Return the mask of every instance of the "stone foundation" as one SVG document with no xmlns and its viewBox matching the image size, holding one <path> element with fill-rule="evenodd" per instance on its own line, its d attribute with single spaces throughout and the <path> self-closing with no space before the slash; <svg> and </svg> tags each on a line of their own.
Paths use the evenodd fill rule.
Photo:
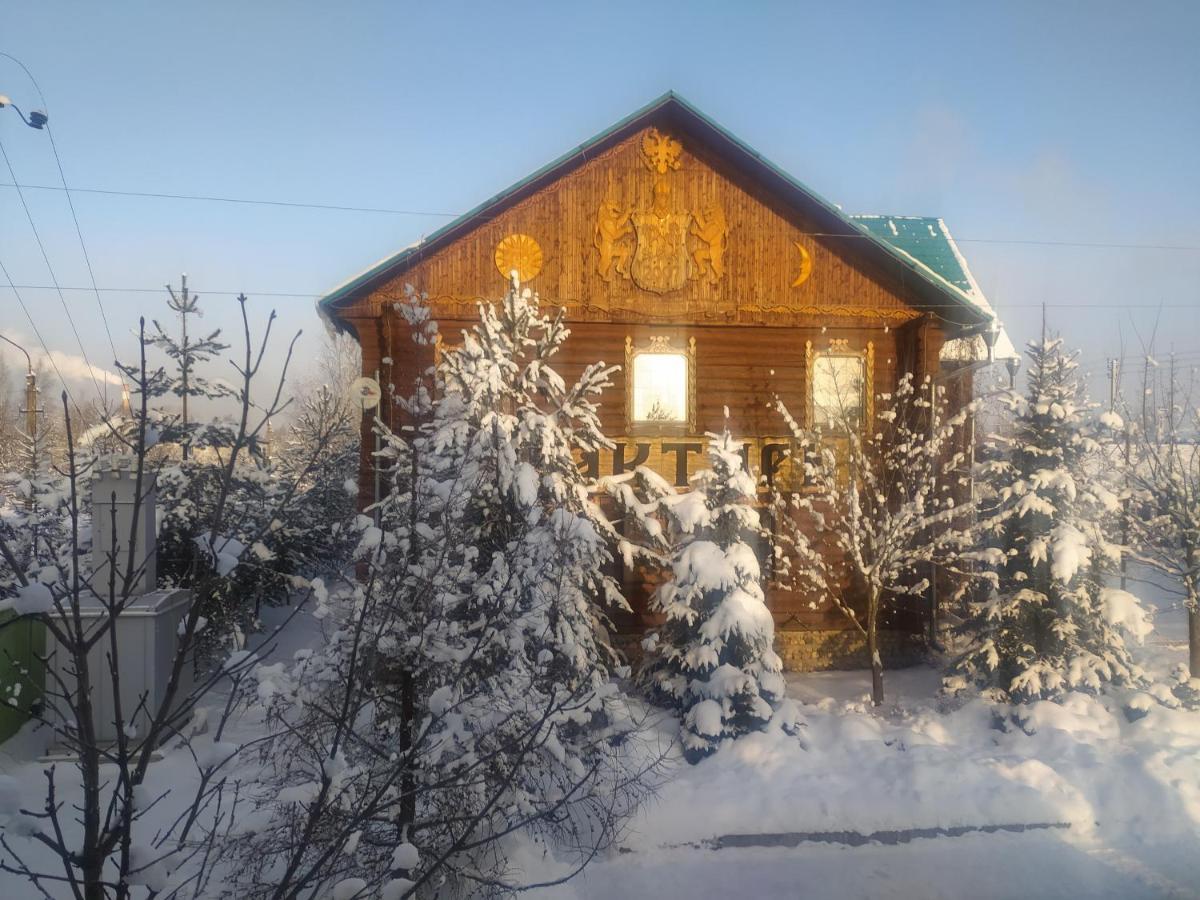
<svg viewBox="0 0 1200 900">
<path fill-rule="evenodd" d="M 866 669 L 870 667 L 865 638 L 857 630 L 776 630 L 775 648 L 783 663 L 784 670 L 795 672 Z M 920 663 L 925 657 L 925 645 L 919 636 L 899 631 L 879 631 L 880 652 L 885 669 L 902 668 Z M 613 644 L 635 668 L 642 659 L 641 634 L 619 634 L 613 636 Z"/>
<path fill-rule="evenodd" d="M 782 660 L 785 671 L 802 672 L 812 671 L 866 669 L 870 666 L 865 637 L 856 630 L 777 630 L 775 648 Z M 901 668 L 917 664 L 925 658 L 925 645 L 919 636 L 897 631 L 880 631 L 878 635 L 880 654 L 885 669 Z"/>
</svg>

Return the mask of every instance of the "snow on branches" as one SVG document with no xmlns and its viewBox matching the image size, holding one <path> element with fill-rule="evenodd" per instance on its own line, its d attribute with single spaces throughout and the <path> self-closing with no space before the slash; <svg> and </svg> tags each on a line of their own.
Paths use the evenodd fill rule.
<svg viewBox="0 0 1200 900">
<path fill-rule="evenodd" d="M 781 542 L 781 572 L 808 593 L 837 607 L 865 638 L 872 671 L 872 699 L 877 705 L 883 701 L 883 664 L 877 633 L 885 601 L 923 598 L 937 568 L 954 575 L 963 576 L 969 547 L 965 509 L 959 507 L 968 485 L 962 449 L 964 424 L 970 409 L 950 415 L 944 389 L 927 378 L 920 386 L 907 374 L 902 376 L 894 393 L 878 395 L 875 421 L 860 425 L 851 413 L 835 417 L 825 433 L 803 429 L 780 403 L 780 412 L 792 429 L 798 449 L 797 467 L 803 472 L 804 488 L 776 495 L 773 505 Z M 820 533 L 828 545 L 823 551 L 814 547 L 809 535 Z"/>
<path fill-rule="evenodd" d="M 966 628 L 967 645 L 954 661 L 945 685 L 951 692 L 974 686 L 989 689 L 1004 698 L 1020 702 L 1054 697 L 1073 689 L 1097 691 L 1109 683 L 1139 683 L 1143 676 L 1126 649 L 1124 630 L 1140 639 L 1145 634 L 1146 621 L 1136 597 L 1104 588 L 1104 577 L 1120 559 L 1120 548 L 1106 538 L 1105 528 L 1118 504 L 1104 482 L 1088 417 L 1089 408 L 1076 369 L 1076 355 L 1065 351 L 1060 339 L 1031 342 L 1027 351 L 1030 360 L 1027 395 L 1010 394 L 1004 399 L 1014 418 L 1012 434 L 993 437 L 990 457 L 979 466 L 985 497 L 980 510 L 979 539 L 994 555 L 993 588 L 975 607 Z"/>
<path fill-rule="evenodd" d="M 686 757 L 693 763 L 715 751 L 722 740 L 765 727 L 784 692 L 781 661 L 773 649 L 774 623 L 764 599 L 759 560 L 755 548 L 764 538 L 755 504 L 758 496 L 755 480 L 745 467 L 739 447 L 728 430 L 719 435 L 709 435 L 708 469 L 695 476 L 691 492 L 663 496 L 659 505 L 668 523 L 672 547 L 669 578 L 657 590 L 650 607 L 665 617 L 665 623 L 645 641 L 649 654 L 645 675 L 654 696 L 682 713 L 682 743 Z"/>
<path fill-rule="evenodd" d="M 504 857 L 503 838 L 516 831 L 533 833 L 578 856 L 580 866 L 611 841 L 646 789 L 647 757 L 630 752 L 640 727 L 611 674 L 617 658 L 607 643 L 604 609 L 623 600 L 610 570 L 613 529 L 595 505 L 573 454 L 605 446 L 595 404 L 612 370 L 596 363 L 569 385 L 550 365 L 569 333 L 561 317 L 542 314 L 535 296 L 514 286 L 499 304 L 481 304 L 479 321 L 425 375 L 409 397 L 397 401 L 398 425 L 375 424 L 384 448 L 376 454 L 390 490 L 358 523 L 360 570 L 355 585 L 330 593 L 320 606 L 332 629 L 328 645 L 298 661 L 271 704 L 275 735 L 263 748 L 273 772 L 254 800 L 269 824 L 243 848 L 247 894 L 271 884 L 280 867 L 290 867 L 294 884 L 313 887 L 333 881 L 388 895 L 454 880 L 468 890 L 506 891 L 520 886 Z M 436 329 L 411 291 L 401 310 L 421 348 Z M 291 836 L 298 827 L 315 836 L 299 849 Z"/>
</svg>

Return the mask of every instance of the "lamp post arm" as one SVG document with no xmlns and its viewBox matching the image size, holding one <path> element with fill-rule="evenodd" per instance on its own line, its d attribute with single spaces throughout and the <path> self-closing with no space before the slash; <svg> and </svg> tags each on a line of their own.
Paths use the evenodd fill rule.
<svg viewBox="0 0 1200 900">
<path fill-rule="evenodd" d="M 27 369 L 31 374 L 33 371 L 32 360 L 27 350 L 23 347 L 2 334 L 0 334 L 0 339 L 15 347 L 23 353 L 27 361 Z"/>
</svg>

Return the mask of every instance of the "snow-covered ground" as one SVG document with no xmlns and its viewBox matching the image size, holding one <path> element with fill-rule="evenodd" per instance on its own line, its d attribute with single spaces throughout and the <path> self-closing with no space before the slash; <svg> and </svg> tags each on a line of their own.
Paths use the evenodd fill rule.
<svg viewBox="0 0 1200 900">
<path fill-rule="evenodd" d="M 937 700 L 938 673 L 929 667 L 887 673 L 890 702 L 880 711 L 871 710 L 867 673 L 819 673 L 789 676 L 789 695 L 800 702 L 803 723 L 796 738 L 777 730 L 744 738 L 694 767 L 681 764 L 614 853 L 568 884 L 535 892 L 535 897 L 568 900 L 626 900 L 635 897 L 725 898 L 732 896 L 828 898 L 1200 898 L 1200 714 L 1142 702 L 1148 714 L 1131 722 L 1125 711 L 1136 691 L 1098 698 L 1077 694 L 1062 703 L 1041 702 L 1028 707 L 1023 729 L 997 730 L 993 707 L 978 700 L 947 710 Z M 1139 655 L 1150 672 L 1167 683 L 1172 669 L 1186 659 L 1186 619 L 1182 610 L 1163 597 L 1155 633 Z M 530 877 L 549 878 L 556 868 L 530 856 L 526 861 Z M 1021 831 L 970 830 L 992 827 L 1053 826 Z M 941 828 L 952 835 L 925 836 Z"/>
<path fill-rule="evenodd" d="M 541 900 L 628 900 L 641 897 L 984 898 L 1129 898 L 1200 897 L 1200 712 L 1171 709 L 1143 697 L 1136 703 L 1146 714 L 1131 721 L 1126 711 L 1136 691 L 1097 698 L 1084 695 L 1026 706 L 1023 727 L 996 728 L 996 708 L 978 700 L 947 708 L 937 699 L 938 673 L 928 666 L 886 673 L 889 701 L 880 711 L 870 708 L 867 672 L 790 675 L 788 692 L 800 721 L 793 734 L 778 726 L 731 743 L 695 767 L 676 761 L 665 784 L 632 824 L 618 848 L 567 884 L 533 892 Z M 1155 633 L 1140 652 L 1145 666 L 1166 685 L 1173 667 L 1186 659 L 1185 615 L 1164 598 Z M 28 806 L 38 802 L 42 765 L 29 757 L 29 735 L 0 748 L 0 768 Z M 566 870 L 532 843 L 514 846 L 514 863 L 530 882 L 551 879 Z M 160 786 L 185 786 L 192 764 L 177 750 L 151 769 L 150 794 Z M 286 658 L 316 637 L 311 617 L 304 615 L 285 634 L 275 658 Z M 0 897 L 21 900 L 38 895 L 12 876 L 0 875 Z M 253 721 L 242 720 L 227 739 L 244 740 L 255 732 Z M 658 725 L 665 739 L 674 727 L 665 717 Z M 171 810 L 154 810 L 164 821 Z"/>
<path fill-rule="evenodd" d="M 1200 713 L 1155 708 L 1131 724 L 1116 701 L 1077 696 L 1063 704 L 1035 704 L 1025 727 L 1034 733 L 995 731 L 990 710 L 978 701 L 943 715 L 932 698 L 936 672 L 918 669 L 890 673 L 889 688 L 901 696 L 878 716 L 866 705 L 864 672 L 793 677 L 791 694 L 818 704 L 805 709 L 799 740 L 778 732 L 744 738 L 695 767 L 681 767 L 623 840 L 623 850 L 592 866 L 579 879 L 536 896 L 596 900 L 649 896 L 712 898 L 753 894 L 760 897 L 1028 898 L 1033 897 L 1200 897 Z M 934 831 L 991 827 L 1054 826 L 1024 831 L 971 832 L 958 836 L 920 836 Z M 530 861 L 530 874 L 552 872 Z"/>
</svg>

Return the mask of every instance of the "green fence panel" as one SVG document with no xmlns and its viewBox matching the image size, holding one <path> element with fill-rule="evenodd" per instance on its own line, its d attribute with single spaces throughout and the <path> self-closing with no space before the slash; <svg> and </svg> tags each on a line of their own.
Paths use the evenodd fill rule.
<svg viewBox="0 0 1200 900">
<path fill-rule="evenodd" d="M 31 619 L 17 620 L 13 613 L 0 613 L 0 741 L 6 740 L 14 734 L 29 720 L 31 707 L 41 702 L 44 679 L 44 666 L 42 661 L 45 657 L 46 635 L 44 625 Z"/>
</svg>

